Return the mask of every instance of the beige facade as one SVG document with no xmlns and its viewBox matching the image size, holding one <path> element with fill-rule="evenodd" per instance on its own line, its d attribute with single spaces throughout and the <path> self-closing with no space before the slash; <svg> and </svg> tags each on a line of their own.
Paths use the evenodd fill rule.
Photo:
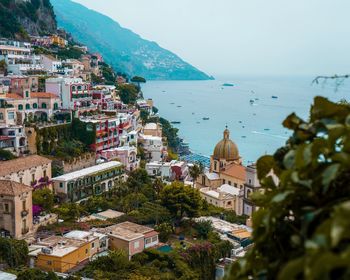
<svg viewBox="0 0 350 280">
<path fill-rule="evenodd" d="M 143 130 L 143 134 L 146 135 L 158 137 L 162 137 L 162 128 L 160 124 L 158 123 L 148 123 L 144 126 Z"/>
<path fill-rule="evenodd" d="M 0 233 L 11 236 L 15 238 L 21 238 L 25 235 L 29 233 L 33 230 L 32 209 L 32 189 L 25 185 L 18 183 L 4 180 L 0 180 Z"/>
<path fill-rule="evenodd" d="M 37 155 L 32 155 L 25 157 L 19 158 L 1 163 L 0 174 L 0 180 L 10 180 L 16 182 L 21 183 L 25 185 L 34 187 L 42 185 L 43 186 L 52 179 L 51 168 L 51 160 Z M 51 188 L 51 185 L 48 184 L 47 187 Z"/>
</svg>

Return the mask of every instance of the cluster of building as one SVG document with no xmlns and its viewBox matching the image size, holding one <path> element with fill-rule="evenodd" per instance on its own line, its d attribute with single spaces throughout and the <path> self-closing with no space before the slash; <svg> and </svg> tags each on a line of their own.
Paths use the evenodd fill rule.
<svg viewBox="0 0 350 280">
<path fill-rule="evenodd" d="M 210 159 L 210 168 L 198 177 L 196 184 L 196 188 L 198 188 L 203 199 L 209 203 L 209 204 L 229 210 L 233 210 L 239 215 L 245 214 L 243 215 L 251 216 L 253 212 L 257 210 L 255 205 L 251 202 L 250 194 L 260 189 L 260 184 L 257 175 L 256 167 L 254 164 L 246 166 L 242 165 L 242 160 L 237 146 L 230 138 L 230 131 L 226 128 L 223 134 L 223 139 L 218 142 Z"/>
<path fill-rule="evenodd" d="M 89 231 L 80 231 L 76 230 L 68 232 L 62 236 L 51 236 L 44 239 L 39 239 L 33 244 L 29 248 L 30 266 L 39 268 L 45 271 L 52 271 L 64 273 L 74 271 L 78 267 L 83 265 L 97 257 L 105 255 L 108 250 L 115 250 L 120 249 L 124 250 L 129 258 L 136 254 L 141 252 L 146 249 L 153 247 L 157 247 L 159 243 L 158 236 L 158 232 L 149 227 L 129 222 L 124 222 L 105 228 L 94 228 Z"/>
</svg>

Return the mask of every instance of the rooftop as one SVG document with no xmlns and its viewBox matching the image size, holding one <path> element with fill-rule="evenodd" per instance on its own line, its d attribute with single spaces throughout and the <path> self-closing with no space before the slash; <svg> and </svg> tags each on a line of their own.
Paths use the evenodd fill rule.
<svg viewBox="0 0 350 280">
<path fill-rule="evenodd" d="M 225 175 L 227 175 L 238 179 L 245 182 L 246 178 L 246 169 L 244 166 L 236 164 L 232 164 L 228 166 L 226 166 L 226 168 L 221 173 Z"/>
<path fill-rule="evenodd" d="M 52 180 L 57 181 L 68 181 L 73 180 L 89 175 L 106 170 L 117 167 L 121 166 L 123 165 L 119 162 L 115 161 L 112 161 L 108 162 L 97 165 L 87 168 L 79 170 L 74 172 L 68 173 L 58 177 L 53 178 Z"/>
<path fill-rule="evenodd" d="M 32 156 L 23 157 L 11 160 L 5 161 L 0 163 L 0 177 L 8 175 L 12 173 L 14 173 L 25 170 L 42 165 L 51 163 L 51 160 L 47 158 L 41 156 L 35 155 L 30 155 Z"/>
<path fill-rule="evenodd" d="M 74 251 L 85 244 L 86 244 L 86 240 L 81 240 L 75 239 L 59 236 L 51 236 L 47 238 L 40 241 L 39 241 L 37 245 L 40 245 L 52 249 L 52 253 L 50 253 L 50 255 L 60 257 L 64 256 Z M 44 254 L 46 253 L 41 252 L 38 254 Z"/>
<path fill-rule="evenodd" d="M 147 129 L 152 130 L 150 129 L 154 130 L 158 128 L 157 124 L 155 123 L 147 123 L 144 127 L 144 129 Z"/>
<path fill-rule="evenodd" d="M 0 180 L 0 194 L 3 195 L 15 196 L 19 195 L 23 193 L 30 192 L 32 191 L 32 188 L 23 184 L 11 181 L 5 180 Z"/>
</svg>

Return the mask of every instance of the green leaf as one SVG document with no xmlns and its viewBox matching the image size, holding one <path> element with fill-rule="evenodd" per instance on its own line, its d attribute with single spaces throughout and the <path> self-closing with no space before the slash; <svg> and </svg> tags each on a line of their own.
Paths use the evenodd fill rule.
<svg viewBox="0 0 350 280">
<path fill-rule="evenodd" d="M 291 191 L 286 191 L 281 193 L 280 193 L 274 196 L 271 202 L 278 203 L 279 203 L 285 200 L 288 196 L 289 195 L 293 192 Z"/>
<path fill-rule="evenodd" d="M 260 179 L 260 180 L 267 176 L 273 169 L 275 162 L 273 156 L 267 155 L 262 157 L 257 161 L 258 178 Z"/>
<path fill-rule="evenodd" d="M 324 190 L 327 191 L 328 188 L 330 183 L 335 179 L 341 166 L 339 163 L 337 163 L 329 166 L 323 171 L 322 176 L 322 185 L 324 186 Z"/>
</svg>

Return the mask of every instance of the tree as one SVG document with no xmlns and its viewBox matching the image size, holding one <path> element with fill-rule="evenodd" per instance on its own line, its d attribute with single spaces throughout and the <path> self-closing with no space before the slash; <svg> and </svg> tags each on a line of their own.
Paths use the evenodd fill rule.
<svg viewBox="0 0 350 280">
<path fill-rule="evenodd" d="M 156 194 L 157 199 L 158 198 L 165 185 L 162 180 L 163 179 L 157 178 L 156 178 L 153 183 L 153 187 Z"/>
<path fill-rule="evenodd" d="M 149 112 L 146 110 L 141 110 L 140 115 L 141 121 L 142 119 L 142 124 L 144 125 L 147 121 L 149 117 Z"/>
<path fill-rule="evenodd" d="M 159 232 L 159 240 L 162 242 L 167 242 L 170 236 L 174 231 L 174 230 L 171 224 L 167 223 L 162 223 L 155 227 L 155 230 Z"/>
<path fill-rule="evenodd" d="M 10 152 L 6 150 L 2 149 L 0 149 L 0 161 L 3 160 L 9 160 L 14 159 L 17 157 L 15 156 Z"/>
<path fill-rule="evenodd" d="M 333 103 L 322 97 L 316 97 L 311 108 L 309 121 L 304 121 L 292 113 L 282 124 L 293 131 L 293 135 L 288 141 L 285 147 L 280 148 L 273 156 L 263 156 L 257 163 L 258 175 L 264 192 L 254 194 L 253 199 L 260 208 L 253 216 L 253 239 L 254 245 L 244 258 L 233 265 L 229 279 L 349 279 L 350 273 L 350 219 L 350 190 L 349 186 L 350 172 L 349 168 L 350 164 L 350 106 L 342 104 Z M 274 179 L 271 174 L 271 169 L 279 180 Z"/>
<path fill-rule="evenodd" d="M 179 222 L 185 215 L 190 218 L 196 216 L 201 206 L 201 198 L 198 190 L 194 189 L 189 186 L 187 186 L 180 182 L 174 182 L 170 185 L 165 186 L 161 192 L 160 196 L 162 203 L 170 212 L 175 219 Z"/>
<path fill-rule="evenodd" d="M 129 104 L 133 105 L 135 104 L 138 97 L 138 89 L 132 84 L 121 84 L 119 85 L 118 86 L 119 96 L 121 100 L 124 104 Z"/>
<path fill-rule="evenodd" d="M 203 220 L 204 221 L 199 221 L 195 223 L 194 227 L 197 232 L 199 238 L 203 239 L 207 239 L 210 232 L 213 230 L 212 223 L 211 221 L 207 221 Z"/>
<path fill-rule="evenodd" d="M 52 209 L 54 205 L 54 196 L 51 190 L 47 188 L 43 188 L 45 189 L 38 189 L 33 192 L 33 198 L 32 196 L 33 202 L 34 203 L 32 204 L 41 206 L 43 210 L 50 212 Z"/>
<path fill-rule="evenodd" d="M 60 278 L 53 272 L 46 273 L 36 268 L 32 268 L 34 269 L 27 269 L 20 272 L 17 276 L 17 280 L 59 280 Z"/>
<path fill-rule="evenodd" d="M 15 268 L 20 266 L 22 265 L 26 265 L 28 260 L 28 247 L 27 243 L 23 240 L 18 240 L 6 238 L 1 238 L 0 236 L 0 262 L 3 262 L 8 264 L 11 268 Z"/>
<path fill-rule="evenodd" d="M 199 279 L 204 280 L 210 280 L 215 279 L 215 267 L 216 262 L 215 255 L 215 249 L 213 245 L 208 242 L 197 244 L 188 248 L 184 254 L 185 261 L 186 260 L 194 271 L 196 271 L 199 275 Z"/>
<path fill-rule="evenodd" d="M 191 167 L 190 167 L 189 171 L 190 175 L 193 179 L 193 184 L 195 185 L 196 182 L 198 177 L 203 173 L 204 167 L 202 163 L 200 162 L 197 164 L 195 164 Z"/>
<path fill-rule="evenodd" d="M 131 82 L 138 84 L 137 85 L 139 90 L 141 89 L 140 84 L 142 83 L 146 83 L 146 79 L 142 77 L 138 76 L 133 76 L 135 77 L 131 78 Z"/>
</svg>

